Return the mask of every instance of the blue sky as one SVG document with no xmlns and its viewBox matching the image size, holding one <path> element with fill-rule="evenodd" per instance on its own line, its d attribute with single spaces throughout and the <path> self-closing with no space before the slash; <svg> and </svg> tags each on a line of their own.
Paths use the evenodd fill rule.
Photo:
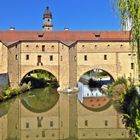
<svg viewBox="0 0 140 140">
<path fill-rule="evenodd" d="M 120 30 L 120 22 L 119 17 L 116 16 L 115 12 L 113 12 L 112 7 L 112 1 L 114 0 L 0 0 L 0 30 L 8 30 L 10 26 L 14 26 L 17 30 L 42 30 L 42 16 L 45 9 L 48 4 L 49 7 L 53 14 L 53 20 L 54 30 L 63 30 L 65 26 L 66 27 L 67 27 L 71 30 Z"/>
</svg>

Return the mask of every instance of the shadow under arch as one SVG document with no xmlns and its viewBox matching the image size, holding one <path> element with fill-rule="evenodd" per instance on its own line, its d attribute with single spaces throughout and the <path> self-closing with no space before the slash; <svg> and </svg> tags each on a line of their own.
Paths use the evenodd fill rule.
<svg viewBox="0 0 140 140">
<path fill-rule="evenodd" d="M 57 76 L 56 76 L 51 72 L 45 69 L 39 69 L 41 68 L 37 69 L 34 69 L 29 71 L 25 73 L 23 77 L 21 77 L 20 81 L 20 85 L 22 85 L 24 81 L 25 78 L 31 76 L 31 74 L 36 73 L 34 72 L 41 71 L 46 72 L 54 78 L 54 79 L 51 80 L 56 80 L 56 81 L 58 84 L 59 86 L 59 82 Z"/>
</svg>

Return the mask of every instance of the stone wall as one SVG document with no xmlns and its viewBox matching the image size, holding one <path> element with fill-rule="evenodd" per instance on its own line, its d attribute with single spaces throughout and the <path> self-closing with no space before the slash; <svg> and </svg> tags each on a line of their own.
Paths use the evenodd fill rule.
<svg viewBox="0 0 140 140">
<path fill-rule="evenodd" d="M 3 73 L 7 73 L 8 69 L 7 71 L 8 63 L 7 65 L 8 61 L 8 57 L 7 50 L 8 50 L 6 46 L 1 42 L 0 43 L 0 74 Z"/>
</svg>

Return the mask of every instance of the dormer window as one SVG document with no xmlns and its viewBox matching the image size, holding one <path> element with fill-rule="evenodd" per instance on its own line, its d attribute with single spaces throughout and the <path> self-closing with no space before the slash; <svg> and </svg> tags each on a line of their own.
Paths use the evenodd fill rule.
<svg viewBox="0 0 140 140">
<path fill-rule="evenodd" d="M 43 35 L 41 34 L 39 34 L 38 37 L 43 37 Z"/>
<path fill-rule="evenodd" d="M 96 32 L 95 35 L 96 38 L 99 38 L 100 36 L 100 32 Z"/>
<path fill-rule="evenodd" d="M 38 37 L 43 37 L 44 36 L 44 32 L 38 32 Z"/>
<path fill-rule="evenodd" d="M 95 37 L 100 37 L 100 35 L 99 34 L 95 34 Z"/>
</svg>

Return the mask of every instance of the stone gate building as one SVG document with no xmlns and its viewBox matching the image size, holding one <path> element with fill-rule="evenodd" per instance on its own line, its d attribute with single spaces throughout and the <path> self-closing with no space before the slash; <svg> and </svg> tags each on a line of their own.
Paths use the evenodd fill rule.
<svg viewBox="0 0 140 140">
<path fill-rule="evenodd" d="M 47 6 L 43 18 L 43 31 L 16 31 L 13 27 L 8 31 L 0 31 L 0 75 L 7 74 L 9 78 L 9 83 L 11 87 L 15 87 L 19 86 L 23 78 L 30 72 L 37 69 L 45 70 L 51 72 L 57 79 L 60 86 L 60 90 L 58 90 L 60 94 L 59 100 L 52 110 L 38 114 L 26 109 L 19 101 L 13 103 L 8 114 L 0 118 L 0 139 L 5 140 L 8 136 L 11 138 L 21 138 L 25 139 L 29 138 L 34 139 L 45 139 L 45 137 L 52 139 L 62 139 L 72 137 L 82 139 L 111 139 L 109 138 L 125 139 L 129 138 L 128 133 L 124 127 L 121 120 L 121 115 L 114 108 L 112 104 L 106 109 L 104 111 L 96 112 L 91 111 L 81 105 L 81 104 L 77 99 L 75 92 L 68 97 L 67 94 L 63 94 L 63 89 L 75 88 L 81 76 L 88 71 L 94 69 L 100 69 L 107 72 L 115 79 L 124 76 L 129 79 L 130 78 L 136 82 L 138 81 L 137 57 L 136 52 L 130 45 L 130 32 L 116 31 L 72 31 L 68 30 L 60 31 L 52 31 L 53 26 L 52 23 L 52 14 Z M 37 127 L 37 118 L 44 117 L 42 126 L 39 130 Z M 29 123 L 32 129 L 28 128 Z"/>
<path fill-rule="evenodd" d="M 107 72 L 115 79 L 118 77 L 125 76 L 126 78 L 130 78 L 136 81 L 138 80 L 137 59 L 136 53 L 132 49 L 130 45 L 130 33 L 121 31 L 72 31 L 68 30 L 60 31 L 52 31 L 52 14 L 47 6 L 43 18 L 43 31 L 16 31 L 13 27 L 8 31 L 0 31 L 0 74 L 6 73 L 8 74 L 10 86 L 15 87 L 19 86 L 22 79 L 26 74 L 33 70 L 37 69 L 41 69 L 46 70 L 52 73 L 57 79 L 62 89 L 75 87 L 81 75 L 88 71 L 92 69 L 101 69 Z"/>
</svg>

